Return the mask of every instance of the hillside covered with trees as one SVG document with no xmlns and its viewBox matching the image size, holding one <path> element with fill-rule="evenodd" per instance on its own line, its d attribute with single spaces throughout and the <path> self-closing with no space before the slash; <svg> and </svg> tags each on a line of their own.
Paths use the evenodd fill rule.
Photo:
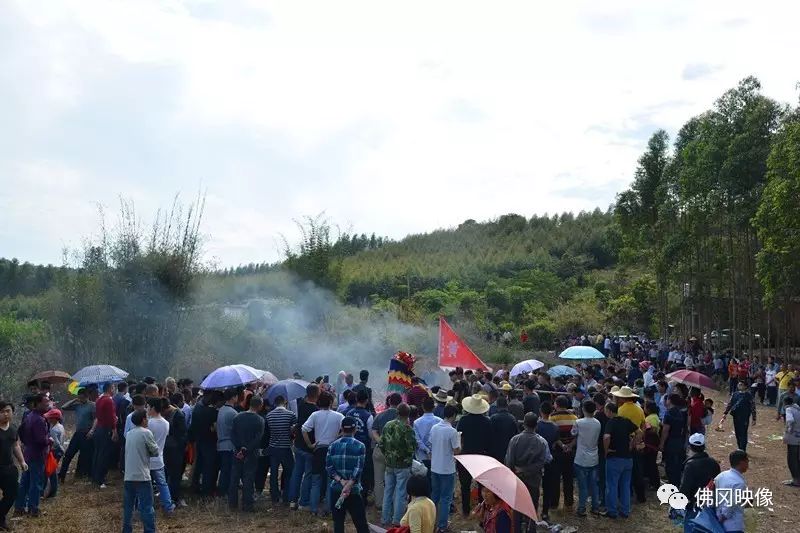
<svg viewBox="0 0 800 533">
<path fill-rule="evenodd" d="M 548 348 L 556 338 L 589 332 L 646 333 L 653 336 L 698 335 L 727 330 L 740 350 L 764 346 L 784 352 L 800 344 L 800 110 L 763 96 L 758 80 L 749 77 L 720 97 L 709 110 L 688 120 L 672 140 L 664 130 L 654 132 L 632 174 L 631 186 L 619 194 L 614 205 L 578 214 L 507 214 L 490 221 L 466 220 L 457 227 L 392 240 L 365 234 L 340 234 L 324 216 L 302 219 L 300 243 L 287 243 L 284 260 L 277 264 L 254 263 L 220 271 L 209 268 L 202 256 L 202 198 L 182 209 L 178 203 L 148 226 L 142 226 L 129 204 L 122 203 L 120 223 L 80 250 L 73 250 L 66 265 L 41 267 L 14 260 L 0 260 L 0 356 L 5 361 L 0 376 L 0 392 L 17 386 L 32 369 L 49 366 L 73 369 L 90 362 L 118 363 L 139 374 L 156 366 L 180 373 L 246 358 L 284 364 L 302 341 L 323 347 L 326 339 L 356 337 L 368 331 L 388 344 L 429 350 L 426 339 L 437 317 L 444 314 L 488 359 L 508 358 L 521 349 Z M 524 331 L 531 337 L 528 345 L 507 348 L 483 341 L 487 331 Z"/>
</svg>

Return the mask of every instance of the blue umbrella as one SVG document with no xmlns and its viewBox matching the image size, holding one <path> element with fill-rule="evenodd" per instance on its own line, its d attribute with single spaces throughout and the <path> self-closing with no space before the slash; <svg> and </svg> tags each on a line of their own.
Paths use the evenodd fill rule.
<svg viewBox="0 0 800 533">
<path fill-rule="evenodd" d="M 605 357 L 600 351 L 593 347 L 589 346 L 584 346 L 572 346 L 564 350 L 558 357 L 562 359 L 584 360 L 595 359 L 605 359 Z"/>
<path fill-rule="evenodd" d="M 111 365 L 92 365 L 83 368 L 72 375 L 72 379 L 79 384 L 79 387 L 84 387 L 90 385 L 113 382 L 120 382 L 125 380 L 129 374 L 123 370 Z"/>
<path fill-rule="evenodd" d="M 295 379 L 288 379 L 279 381 L 268 388 L 265 394 L 265 398 L 272 406 L 277 397 L 281 396 L 289 403 L 297 399 L 305 396 L 306 392 L 306 387 L 310 384 L 307 381 Z"/>
<path fill-rule="evenodd" d="M 578 371 L 571 367 L 563 365 L 557 365 L 547 370 L 548 374 L 553 377 L 574 376 L 579 374 Z"/>
<path fill-rule="evenodd" d="M 221 367 L 215 370 L 204 379 L 200 386 L 201 389 L 217 389 L 230 387 L 234 387 L 257 381 L 263 377 L 265 372 L 246 365 L 238 364 Z"/>
</svg>

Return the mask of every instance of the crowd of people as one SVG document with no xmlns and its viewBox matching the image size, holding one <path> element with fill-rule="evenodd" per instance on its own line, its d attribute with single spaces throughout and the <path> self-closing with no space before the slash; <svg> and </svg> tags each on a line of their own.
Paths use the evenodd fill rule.
<svg viewBox="0 0 800 533">
<path fill-rule="evenodd" d="M 107 491 L 109 470 L 120 469 L 123 481 L 123 532 L 130 532 L 135 508 L 146 532 L 155 531 L 155 500 L 167 516 L 187 507 L 183 479 L 198 499 L 224 498 L 232 510 L 253 513 L 258 496 L 290 510 L 331 517 L 335 533 L 342 532 L 348 515 L 359 533 L 368 532 L 367 507 L 375 505 L 382 527 L 415 533 L 448 532 L 453 512 L 475 519 L 487 533 L 535 531 L 536 524 L 475 480 L 456 458 L 460 453 L 491 456 L 507 466 L 527 486 L 541 521 L 561 504 L 583 520 L 590 514 L 611 520 L 628 518 L 633 511 L 632 500 L 643 504 L 665 479 L 690 498 L 684 517 L 689 531 L 696 491 L 714 481 L 718 487 L 743 483 L 749 460 L 747 453 L 749 423 L 756 421 L 756 402 L 769 403 L 786 426 L 787 463 L 792 477 L 785 484 L 800 487 L 800 398 L 796 393 L 797 375 L 791 365 L 712 355 L 710 361 L 691 347 L 634 344 L 606 359 L 575 364 L 570 375 L 553 377 L 544 369 L 512 376 L 507 365 L 495 372 L 454 369 L 448 387 L 429 387 L 418 377 L 404 394 L 389 394 L 383 402 L 373 395 L 367 370 L 355 376 L 341 371 L 335 386 L 322 377 L 308 384 L 302 399 L 265 395 L 266 386 L 253 383 L 222 390 L 199 390 L 190 379 L 110 383 L 78 389 L 77 398 L 56 407 L 46 384 L 33 382 L 18 425 L 13 423 L 14 404 L 0 401 L 0 530 L 9 530 L 8 511 L 33 518 L 39 515 L 41 498 L 54 497 L 70 473 Z M 706 451 L 705 441 L 714 416 L 715 404 L 698 389 L 667 380 L 667 371 L 690 367 L 731 382 L 733 390 L 718 426 L 729 416 L 733 419 L 738 449 L 729 454 L 727 471 Z M 721 505 L 716 511 L 725 531 L 743 531 L 741 508 Z M 67 444 L 62 412 L 74 410 L 74 426 Z"/>
</svg>

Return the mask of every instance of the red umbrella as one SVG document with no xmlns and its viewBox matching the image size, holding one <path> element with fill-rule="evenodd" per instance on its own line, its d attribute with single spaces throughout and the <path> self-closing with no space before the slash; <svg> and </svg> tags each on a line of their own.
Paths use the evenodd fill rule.
<svg viewBox="0 0 800 533">
<path fill-rule="evenodd" d="M 719 389 L 712 379 L 701 373 L 689 370 L 678 370 L 667 375 L 666 378 L 673 381 L 684 384 L 691 387 L 695 387 L 713 390 Z"/>
<path fill-rule="evenodd" d="M 507 467 L 492 457 L 481 455 L 455 455 L 455 457 L 477 482 L 485 486 L 513 509 L 536 520 L 537 516 L 531 496 L 525 484 Z"/>
</svg>

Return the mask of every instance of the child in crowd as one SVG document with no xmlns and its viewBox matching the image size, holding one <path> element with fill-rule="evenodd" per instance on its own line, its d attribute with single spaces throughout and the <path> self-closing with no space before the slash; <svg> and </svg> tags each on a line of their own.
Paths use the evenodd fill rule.
<svg viewBox="0 0 800 533">
<path fill-rule="evenodd" d="M 58 409 L 51 409 L 44 415 L 49 427 L 49 435 L 52 440 L 51 449 L 56 461 L 60 461 L 65 452 L 65 448 L 64 444 L 65 438 L 65 430 L 62 423 L 63 419 L 62 412 Z M 51 498 L 56 496 L 58 488 L 58 468 L 46 479 L 47 484 L 44 490 L 44 497 Z"/>
<path fill-rule="evenodd" d="M 706 429 L 706 435 L 708 432 L 708 426 L 712 424 L 713 417 L 714 413 L 713 404 L 713 400 L 707 397 L 704 401 L 704 417 L 702 418 L 702 422 Z"/>
</svg>

